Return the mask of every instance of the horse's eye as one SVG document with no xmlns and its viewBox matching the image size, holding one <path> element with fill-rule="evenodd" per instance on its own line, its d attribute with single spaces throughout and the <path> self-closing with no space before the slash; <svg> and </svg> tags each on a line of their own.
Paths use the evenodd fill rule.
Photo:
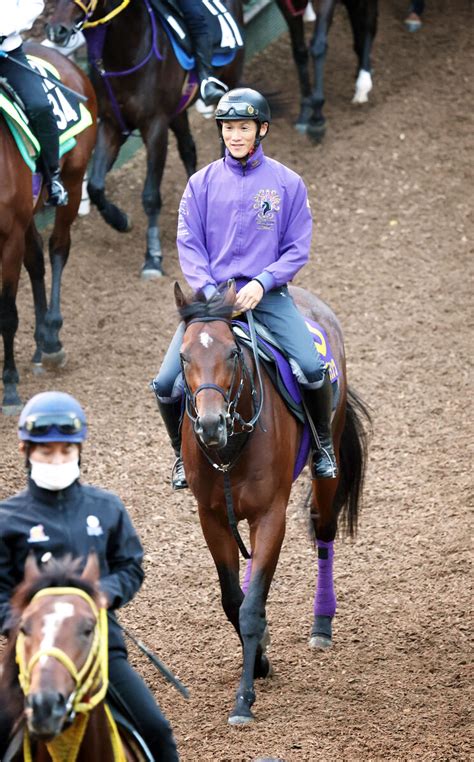
<svg viewBox="0 0 474 762">
<path fill-rule="evenodd" d="M 183 365 L 187 364 L 189 363 L 189 359 L 188 356 L 182 353 L 180 353 L 180 358 Z"/>
<path fill-rule="evenodd" d="M 31 626 L 30 622 L 26 621 L 25 622 L 21 622 L 20 625 L 19 629 L 21 633 L 25 636 L 27 636 L 31 635 Z"/>
<path fill-rule="evenodd" d="M 82 631 L 82 635 L 86 638 L 90 638 L 90 637 L 94 631 L 95 627 L 95 623 L 91 621 L 90 622 L 84 623 L 84 625 Z"/>
</svg>

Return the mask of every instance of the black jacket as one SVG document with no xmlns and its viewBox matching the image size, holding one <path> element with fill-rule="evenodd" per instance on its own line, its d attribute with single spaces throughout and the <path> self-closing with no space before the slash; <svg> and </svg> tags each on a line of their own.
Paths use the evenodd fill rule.
<svg viewBox="0 0 474 762">
<path fill-rule="evenodd" d="M 142 567 L 143 549 L 125 508 L 120 499 L 112 493 L 76 482 L 66 489 L 56 492 L 39 488 L 30 478 L 27 489 L 0 503 L 0 632 L 8 631 L 10 616 L 10 599 L 13 589 L 23 580 L 25 560 L 30 551 L 34 552 L 39 565 L 52 556 L 59 558 L 69 552 L 74 557 L 82 557 L 85 563 L 88 554 L 92 549 L 97 552 L 100 565 L 100 586 L 109 599 L 111 609 L 116 609 L 130 601 L 141 586 L 144 576 Z M 109 648 L 124 648 L 123 639 L 113 614 L 109 619 Z"/>
</svg>

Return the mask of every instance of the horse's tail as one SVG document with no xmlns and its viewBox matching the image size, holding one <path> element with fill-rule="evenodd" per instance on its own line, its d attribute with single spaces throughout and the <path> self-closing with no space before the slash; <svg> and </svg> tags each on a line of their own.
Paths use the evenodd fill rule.
<svg viewBox="0 0 474 762">
<path fill-rule="evenodd" d="M 335 498 L 335 507 L 337 512 L 342 511 L 342 522 L 350 536 L 354 536 L 357 526 L 359 505 L 363 487 L 367 463 L 368 441 L 368 432 L 371 426 L 371 417 L 367 406 L 353 390 L 348 387 L 346 409 L 346 417 L 340 445 L 340 475 L 338 488 Z"/>
</svg>

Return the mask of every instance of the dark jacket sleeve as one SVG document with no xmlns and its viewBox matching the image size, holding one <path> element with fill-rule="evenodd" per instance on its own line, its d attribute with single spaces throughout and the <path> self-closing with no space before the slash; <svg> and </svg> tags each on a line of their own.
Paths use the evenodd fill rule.
<svg viewBox="0 0 474 762">
<path fill-rule="evenodd" d="M 107 559 L 109 570 L 107 574 L 101 577 L 100 586 L 109 599 L 109 608 L 114 609 L 119 608 L 131 600 L 139 589 L 144 579 L 144 572 L 142 567 L 143 555 L 143 548 L 133 526 L 126 510 L 121 502 L 117 497 L 117 502 L 119 506 L 119 515 L 117 523 L 109 538 L 107 546 Z"/>
<path fill-rule="evenodd" d="M 0 509 L 0 631 L 3 635 L 7 633 L 11 624 L 10 618 L 11 614 L 10 599 L 13 591 L 18 581 L 14 576 L 15 562 L 14 554 L 11 545 L 7 539 L 7 527 L 8 517 L 5 509 Z"/>
</svg>

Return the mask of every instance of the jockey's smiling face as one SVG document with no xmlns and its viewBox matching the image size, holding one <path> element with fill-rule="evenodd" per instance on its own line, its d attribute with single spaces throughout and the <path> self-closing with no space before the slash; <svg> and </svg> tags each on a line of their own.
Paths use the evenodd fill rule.
<svg viewBox="0 0 474 762">
<path fill-rule="evenodd" d="M 254 146 L 257 134 L 258 124 L 255 120 L 238 120 L 234 121 L 222 121 L 222 135 L 225 145 L 233 157 L 237 159 L 242 159 L 248 156 Z M 260 137 L 264 136 L 268 129 L 268 123 L 264 122 L 260 127 Z"/>
</svg>

